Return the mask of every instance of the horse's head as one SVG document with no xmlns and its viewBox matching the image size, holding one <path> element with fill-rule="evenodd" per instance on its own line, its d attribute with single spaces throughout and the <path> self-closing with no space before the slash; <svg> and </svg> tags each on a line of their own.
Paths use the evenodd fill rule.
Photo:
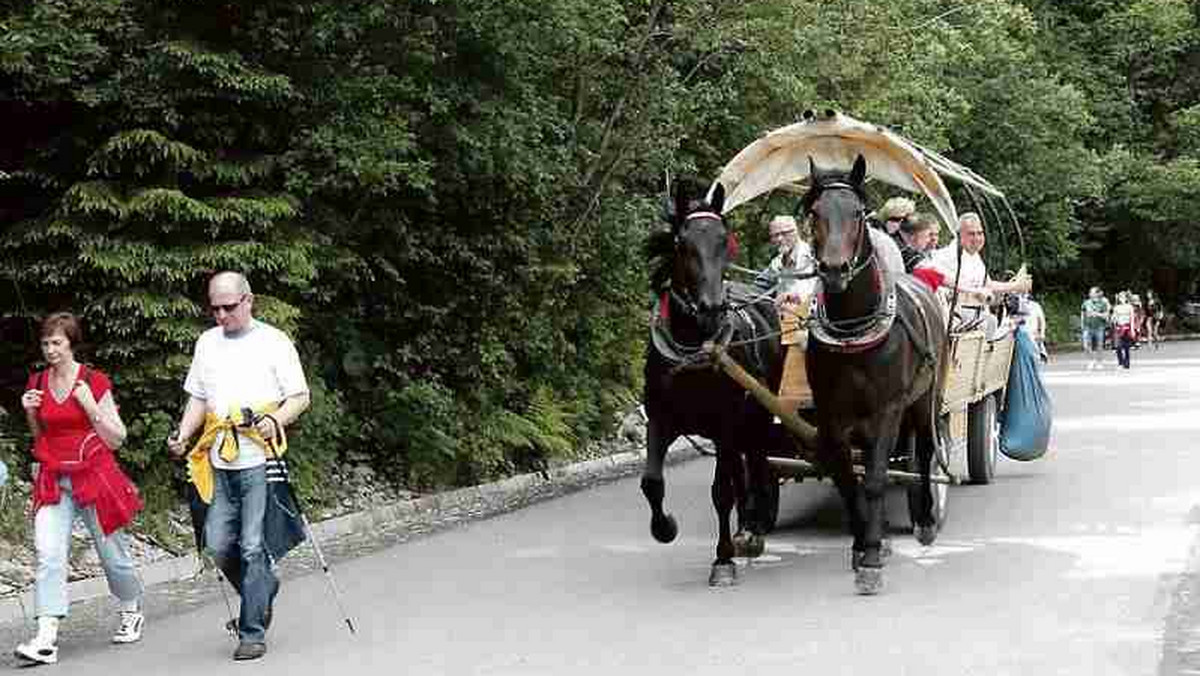
<svg viewBox="0 0 1200 676">
<path fill-rule="evenodd" d="M 865 159 L 859 154 L 849 174 L 821 170 L 810 160 L 811 187 L 802 200 L 802 207 L 811 221 L 814 254 L 817 261 L 817 271 L 826 291 L 833 293 L 843 293 L 855 276 L 870 263 L 870 251 L 865 214 L 865 197 L 863 186 L 866 170 Z"/>
<path fill-rule="evenodd" d="M 672 224 L 675 246 L 675 252 L 670 291 L 686 313 L 694 315 L 701 332 L 706 335 L 714 335 L 720 328 L 727 308 L 724 283 L 724 272 L 734 251 L 733 236 L 727 229 L 721 212 L 724 201 L 724 188 L 718 183 L 710 201 L 688 199 L 683 190 L 676 193 Z"/>
</svg>

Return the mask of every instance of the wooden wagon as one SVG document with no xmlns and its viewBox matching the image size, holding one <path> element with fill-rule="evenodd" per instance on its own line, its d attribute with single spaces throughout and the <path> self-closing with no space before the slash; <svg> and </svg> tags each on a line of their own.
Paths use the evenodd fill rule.
<svg viewBox="0 0 1200 676">
<path fill-rule="evenodd" d="M 725 213 L 744 203 L 776 190 L 798 191 L 807 178 L 811 158 L 822 167 L 848 170 L 858 155 L 866 157 L 869 178 L 926 197 L 945 227 L 957 232 L 958 213 L 946 181 L 953 183 L 982 214 L 990 209 L 993 222 L 1007 219 L 1019 237 L 1019 226 L 1002 192 L 974 172 L 889 130 L 830 111 L 823 115 L 807 113 L 803 121 L 768 133 L 741 151 L 725 168 L 717 180 L 726 190 Z M 939 523 L 944 516 L 949 485 L 967 481 L 980 484 L 991 483 L 998 454 L 998 424 L 1014 348 L 1013 327 L 1001 319 L 999 330 L 990 336 L 980 329 L 963 329 L 948 318 L 951 341 L 942 367 L 945 371 L 939 434 L 941 441 L 933 472 Z M 718 346 L 709 346 L 714 361 L 772 412 L 791 442 L 772 450 L 769 460 L 781 482 L 822 476 L 821 470 L 814 462 L 816 430 L 813 426 L 813 399 L 806 379 L 802 344 L 803 320 L 794 313 L 782 317 L 784 343 L 788 345 L 783 382 L 775 393 L 749 375 Z M 902 441 L 889 462 L 889 477 L 892 482 L 911 485 L 918 480 L 910 447 Z M 953 307 L 959 300 L 950 296 L 948 303 Z"/>
</svg>

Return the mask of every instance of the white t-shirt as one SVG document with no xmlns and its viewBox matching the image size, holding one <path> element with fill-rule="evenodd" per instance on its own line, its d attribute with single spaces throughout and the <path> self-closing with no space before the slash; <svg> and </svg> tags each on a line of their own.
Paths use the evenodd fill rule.
<svg viewBox="0 0 1200 676">
<path fill-rule="evenodd" d="M 1039 303 L 1030 299 L 1026 299 L 1026 314 L 1021 327 L 1033 340 L 1039 340 L 1043 338 L 1046 328 L 1044 313 Z"/>
<path fill-rule="evenodd" d="M 785 266 L 782 253 L 775 256 L 768 266 L 768 271 L 775 273 L 784 271 L 798 273 L 812 272 L 814 266 L 811 248 L 807 242 L 798 239 L 793 249 L 791 267 Z M 791 294 L 799 295 L 803 300 L 811 297 L 815 284 L 815 278 L 807 279 L 779 279 L 777 291 L 778 298 Z"/>
<path fill-rule="evenodd" d="M 276 328 L 253 319 L 247 330 L 235 337 L 228 337 L 220 326 L 207 330 L 197 339 L 193 359 L 183 388 L 189 395 L 205 401 L 207 410 L 223 418 L 244 407 L 256 408 L 271 402 L 278 403 L 289 397 L 307 393 L 308 387 L 296 348 L 288 337 Z M 211 459 L 213 466 L 223 469 L 244 469 L 265 463 L 265 452 L 259 445 L 239 434 L 239 456 L 233 463 L 223 462 L 218 453 L 223 435 L 218 437 L 212 448 Z"/>
<path fill-rule="evenodd" d="M 981 255 L 977 253 L 972 254 L 964 250 L 962 254 L 962 268 L 958 283 L 959 288 L 974 289 L 982 289 L 986 285 L 988 278 L 986 267 Z M 935 267 L 946 276 L 946 286 L 954 286 L 957 267 L 957 240 L 945 247 L 936 250 L 932 255 L 932 260 Z"/>
</svg>

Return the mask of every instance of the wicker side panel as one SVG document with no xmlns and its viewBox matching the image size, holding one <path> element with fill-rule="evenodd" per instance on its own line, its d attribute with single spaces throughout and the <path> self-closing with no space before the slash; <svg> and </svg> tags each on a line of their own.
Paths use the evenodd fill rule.
<svg viewBox="0 0 1200 676">
<path fill-rule="evenodd" d="M 976 398 L 981 398 L 987 394 L 1006 388 L 1015 342 L 1011 333 L 1003 339 L 990 343 L 990 348 L 986 352 L 986 363 L 977 386 Z"/>
<path fill-rule="evenodd" d="M 942 412 L 946 413 L 961 405 L 970 402 L 975 390 L 977 373 L 979 369 L 979 364 L 986 341 L 983 332 L 968 332 L 970 333 L 952 335 L 949 353 L 950 364 L 947 374 L 947 379 L 943 386 L 943 397 Z"/>
</svg>

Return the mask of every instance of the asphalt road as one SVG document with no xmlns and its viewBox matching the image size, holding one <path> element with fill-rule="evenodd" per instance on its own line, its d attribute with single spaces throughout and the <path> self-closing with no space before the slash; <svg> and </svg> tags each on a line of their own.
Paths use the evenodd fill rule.
<svg viewBox="0 0 1200 676">
<path fill-rule="evenodd" d="M 342 563 L 335 570 L 360 634 L 348 635 L 319 575 L 287 581 L 280 597 L 265 659 L 237 665 L 228 660 L 234 644 L 219 630 L 227 614 L 219 595 L 193 613 L 151 619 L 144 641 L 134 646 L 109 646 L 98 633 L 64 642 L 57 674 L 211 674 L 249 668 L 260 674 L 726 674 L 798 674 L 1124 674 L 1189 673 L 1184 659 L 1196 609 L 1185 584 L 1200 505 L 1200 456 L 1195 450 L 1200 421 L 1200 342 L 1134 352 L 1132 371 L 1085 372 L 1081 355 L 1059 355 L 1045 374 L 1057 406 L 1053 446 L 1047 457 L 1031 463 L 1001 462 L 994 485 L 954 487 L 950 492 L 949 519 L 936 545 L 924 548 L 898 530 L 882 596 L 855 596 L 839 506 L 827 484 L 785 485 L 780 524 L 763 558 L 742 568 L 739 586 L 713 591 L 706 583 L 716 530 L 708 495 L 712 461 L 706 458 L 668 469 L 668 506 L 681 522 L 680 538 L 670 546 L 653 543 L 637 479 L 621 481 Z"/>
</svg>

